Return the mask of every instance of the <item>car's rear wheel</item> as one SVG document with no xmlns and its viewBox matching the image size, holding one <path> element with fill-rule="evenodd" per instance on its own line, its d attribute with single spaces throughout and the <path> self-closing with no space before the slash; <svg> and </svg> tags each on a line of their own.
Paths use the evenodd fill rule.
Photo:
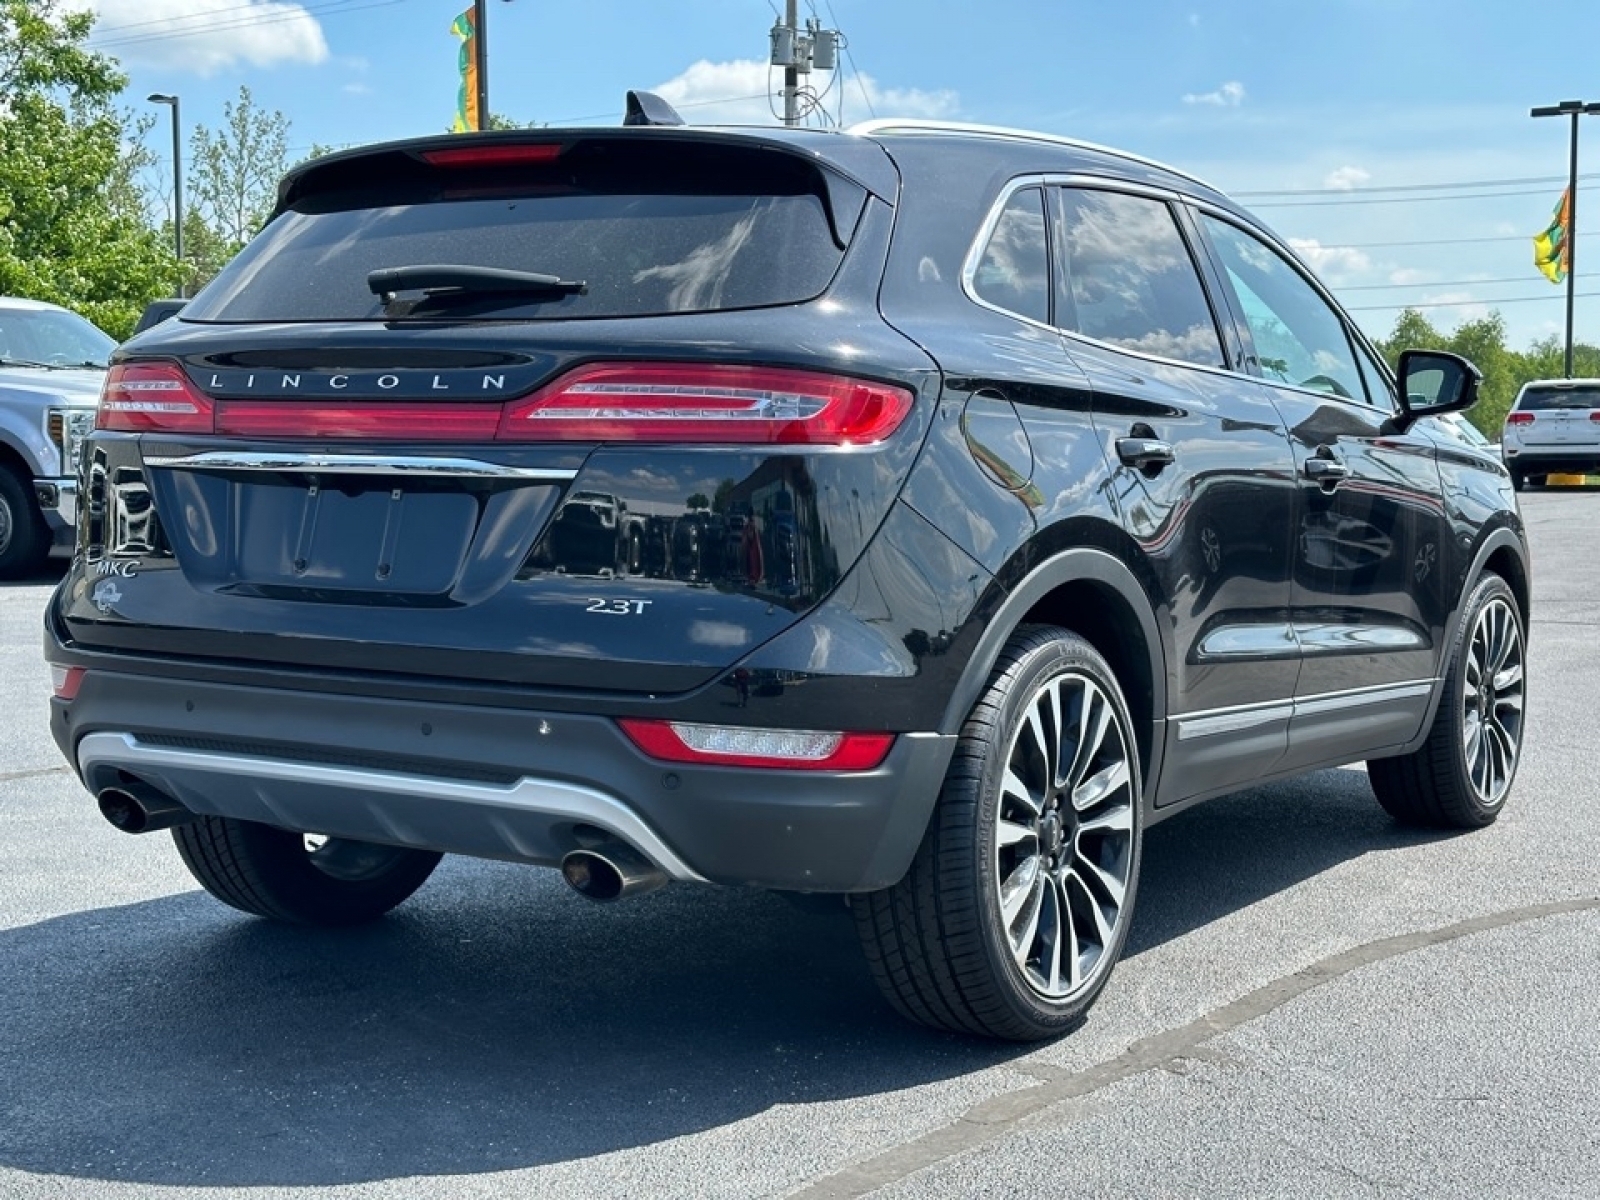
<svg viewBox="0 0 1600 1200">
<path fill-rule="evenodd" d="M 19 477 L 12 469 L 0 463 L 0 579 L 15 578 L 29 574 L 41 565 L 49 550 L 49 532 L 32 498 L 30 481 Z"/>
<path fill-rule="evenodd" d="M 1437 828 L 1478 828 L 1492 823 L 1502 811 L 1516 773 L 1525 724 L 1525 644 L 1521 614 L 1512 590 L 1499 575 L 1484 574 L 1469 595 L 1436 717 L 1424 744 L 1411 754 L 1369 761 L 1368 775 L 1379 802 L 1396 820 L 1408 825 Z"/>
<path fill-rule="evenodd" d="M 1526 476 L 1519 471 L 1512 469 L 1509 473 L 1514 492 L 1520 492 L 1525 490 L 1527 483 Z"/>
<path fill-rule="evenodd" d="M 226 818 L 204 817 L 171 830 L 184 863 L 200 884 L 218 900 L 247 913 L 293 924 L 325 926 L 357 924 L 379 918 L 412 895 L 426 880 L 443 856 L 435 852 L 340 839 L 317 838 L 259 823 Z"/>
<path fill-rule="evenodd" d="M 873 974 L 889 1001 L 906 1016 L 930 1026 L 1015 1040 L 1058 1036 L 1078 1022 L 1104 988 L 1127 936 L 1136 891 L 1142 834 L 1141 775 L 1133 726 L 1117 680 L 1101 656 L 1084 640 L 1059 628 L 1030 627 L 1014 635 L 962 731 L 933 819 L 907 877 L 892 888 L 854 899 L 852 907 Z"/>
</svg>

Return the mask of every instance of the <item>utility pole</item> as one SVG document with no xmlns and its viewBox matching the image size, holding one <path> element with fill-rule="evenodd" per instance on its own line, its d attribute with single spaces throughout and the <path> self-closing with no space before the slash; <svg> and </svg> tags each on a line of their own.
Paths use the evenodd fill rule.
<svg viewBox="0 0 1600 1200">
<path fill-rule="evenodd" d="M 818 20 L 812 19 L 802 27 L 799 22 L 798 0 L 786 0 L 785 18 L 773 25 L 771 32 L 771 65 L 784 67 L 783 104 L 783 124 L 792 128 L 800 124 L 800 76 L 809 74 L 813 69 L 830 71 L 836 69 L 839 38 L 838 30 L 822 29 Z"/>
<path fill-rule="evenodd" d="M 1578 154 L 1579 120 L 1580 115 L 1600 113 L 1600 104 L 1575 100 L 1561 102 L 1556 105 L 1535 107 L 1529 112 L 1532 117 L 1570 116 L 1569 183 L 1567 209 L 1568 226 L 1565 232 L 1564 256 L 1566 260 L 1567 273 L 1564 374 L 1569 380 L 1573 375 L 1574 305 L 1576 270 L 1576 250 L 1578 211 Z"/>
</svg>

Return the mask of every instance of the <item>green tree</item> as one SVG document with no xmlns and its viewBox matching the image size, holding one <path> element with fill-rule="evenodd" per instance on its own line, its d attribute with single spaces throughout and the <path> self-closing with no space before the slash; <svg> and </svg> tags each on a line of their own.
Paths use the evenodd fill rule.
<svg viewBox="0 0 1600 1200">
<path fill-rule="evenodd" d="M 209 243 L 204 236 L 195 245 L 215 247 L 213 261 L 196 260 L 197 273 L 207 279 L 252 238 L 275 205 L 277 184 L 289 165 L 287 146 L 289 121 L 280 111 L 264 111 L 255 104 L 248 87 L 240 86 L 237 102 L 226 102 L 222 127 L 214 131 L 197 125 L 191 139 L 190 192 L 194 209 L 209 233 Z M 190 224 L 185 221 L 186 241 Z"/>
<path fill-rule="evenodd" d="M 147 300 L 166 293 L 177 283 L 176 260 L 142 216 L 142 205 L 131 183 L 128 118 L 111 103 L 126 84 L 114 63 L 82 46 L 93 25 L 92 14 L 66 11 L 58 0 L 0 0 L 0 292 L 61 303 L 82 313 L 117 337 L 128 333 Z"/>
</svg>

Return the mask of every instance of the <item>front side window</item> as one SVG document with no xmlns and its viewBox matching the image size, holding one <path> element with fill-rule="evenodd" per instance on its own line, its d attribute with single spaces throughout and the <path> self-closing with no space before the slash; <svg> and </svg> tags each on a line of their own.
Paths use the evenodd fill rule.
<svg viewBox="0 0 1600 1200">
<path fill-rule="evenodd" d="M 1351 399 L 1364 398 L 1367 393 L 1342 319 L 1314 287 L 1278 251 L 1236 226 L 1204 214 L 1202 220 L 1218 252 L 1254 341 L 1254 360 L 1265 379 Z"/>
<path fill-rule="evenodd" d="M 974 294 L 991 305 L 1046 324 L 1049 320 L 1049 268 L 1041 188 L 1031 187 L 1018 190 L 1006 202 L 977 266 L 972 283 Z"/>
<path fill-rule="evenodd" d="M 1144 354 L 1218 367 L 1225 362 L 1219 335 L 1196 268 L 1168 205 L 1158 199 L 1090 189 L 1058 188 L 1060 207 L 1057 229 L 1058 261 L 1063 264 L 1062 311 L 1058 311 L 1058 324 L 1075 332 Z"/>
</svg>

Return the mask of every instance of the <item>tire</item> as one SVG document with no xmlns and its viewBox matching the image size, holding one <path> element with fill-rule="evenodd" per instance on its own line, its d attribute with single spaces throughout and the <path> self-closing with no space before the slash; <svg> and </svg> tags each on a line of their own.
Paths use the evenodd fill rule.
<svg viewBox="0 0 1600 1200">
<path fill-rule="evenodd" d="M 1514 491 L 1520 493 L 1526 490 L 1527 484 L 1526 477 L 1520 472 L 1513 470 L 1510 474 L 1511 483 Z"/>
<path fill-rule="evenodd" d="M 1533 486 L 1543 488 L 1547 485 L 1548 476 L 1545 474 L 1533 474 L 1528 477 L 1528 483 Z"/>
<path fill-rule="evenodd" d="M 331 926 L 358 924 L 379 918 L 412 895 L 427 879 L 443 856 L 435 852 L 330 838 L 314 850 L 302 834 L 259 823 L 226 818 L 204 817 L 172 829 L 172 835 L 183 861 L 199 883 L 215 898 L 246 913 L 296 925 Z"/>
<path fill-rule="evenodd" d="M 1439 707 L 1425 743 L 1411 754 L 1368 761 L 1368 775 L 1380 804 L 1399 823 L 1414 827 L 1471 829 L 1485 827 L 1499 818 L 1515 777 L 1525 725 L 1525 638 L 1521 615 L 1511 589 L 1499 575 L 1485 574 L 1476 582 L 1465 605 Z"/>
<path fill-rule="evenodd" d="M 852 910 L 874 979 L 892 1005 L 910 1019 L 935 1028 L 1019 1041 L 1056 1037 L 1078 1024 L 1104 988 L 1126 939 L 1136 891 L 1142 838 L 1142 790 L 1136 738 L 1118 681 L 1099 654 L 1086 641 L 1060 628 L 1036 626 L 1020 629 L 1007 645 L 984 692 L 966 720 L 928 829 L 907 875 L 891 888 L 852 899 Z"/>
<path fill-rule="evenodd" d="M 21 478 L 10 468 L 0 464 L 0 579 L 13 579 L 31 574 L 41 566 L 50 549 L 49 532 L 33 498 L 31 481 Z"/>
</svg>

